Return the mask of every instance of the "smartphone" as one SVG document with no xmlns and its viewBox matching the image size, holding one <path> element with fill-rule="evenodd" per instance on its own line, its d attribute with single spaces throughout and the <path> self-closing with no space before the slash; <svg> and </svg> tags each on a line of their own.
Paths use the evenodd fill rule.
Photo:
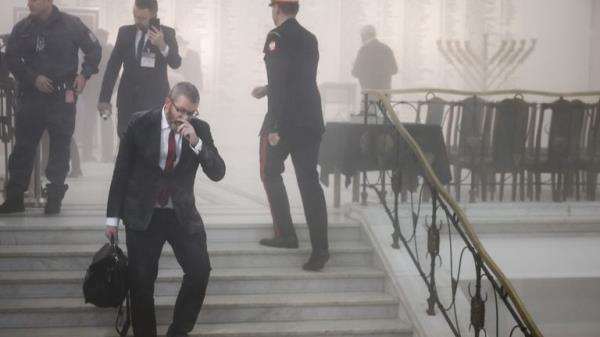
<svg viewBox="0 0 600 337">
<path fill-rule="evenodd" d="M 150 19 L 149 23 L 150 27 L 154 27 L 156 30 L 160 30 L 160 19 L 158 18 L 150 18 Z"/>
</svg>

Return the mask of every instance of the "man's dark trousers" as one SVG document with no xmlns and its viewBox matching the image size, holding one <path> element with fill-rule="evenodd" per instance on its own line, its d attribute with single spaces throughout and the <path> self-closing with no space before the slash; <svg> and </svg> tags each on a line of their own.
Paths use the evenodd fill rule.
<svg viewBox="0 0 600 337">
<path fill-rule="evenodd" d="M 69 170 L 70 148 L 71 139 L 74 133 L 76 112 L 75 103 L 66 103 L 64 94 L 55 94 L 49 95 L 41 93 L 26 93 L 20 98 L 18 107 L 15 116 L 15 145 L 9 159 L 9 180 L 6 187 L 8 195 L 21 194 L 28 188 L 37 148 L 44 130 L 48 131 L 50 142 L 48 163 L 45 172 L 50 183 L 62 186 Z"/>
<path fill-rule="evenodd" d="M 311 244 L 314 251 L 328 251 L 327 224 L 327 210 L 323 191 L 319 181 L 318 173 L 316 169 L 321 138 L 320 134 L 310 135 L 311 131 L 307 131 L 303 137 L 283 137 L 277 145 L 271 146 L 268 142 L 266 134 L 261 137 L 260 152 L 261 178 L 265 187 L 273 218 L 276 237 L 297 238 L 292 222 L 288 197 L 281 175 L 284 171 L 284 162 L 289 155 L 292 159 L 304 209 L 306 220 L 309 228 Z"/>
<path fill-rule="evenodd" d="M 176 258 L 184 272 L 183 281 L 176 301 L 173 320 L 170 331 L 173 335 L 184 334 L 192 330 L 204 300 L 211 268 L 206 243 L 206 235 L 204 230 L 191 234 L 180 226 L 174 211 L 170 209 L 155 209 L 149 227 L 144 231 L 137 231 L 127 230 L 126 240 L 129 260 L 129 272 L 131 284 L 131 298 L 133 329 L 135 336 L 152 337 L 157 336 L 154 300 L 154 286 L 158 272 L 158 263 L 165 240 L 171 245 Z"/>
</svg>

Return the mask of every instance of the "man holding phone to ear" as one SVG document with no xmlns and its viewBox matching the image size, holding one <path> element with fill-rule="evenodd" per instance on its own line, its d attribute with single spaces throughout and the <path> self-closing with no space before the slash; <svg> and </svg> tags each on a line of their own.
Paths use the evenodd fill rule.
<svg viewBox="0 0 600 337">
<path fill-rule="evenodd" d="M 98 108 L 100 115 L 108 115 L 112 113 L 111 97 L 117 78 L 122 66 L 123 70 L 117 94 L 118 125 L 117 130 L 121 139 L 133 114 L 139 111 L 146 111 L 161 106 L 170 89 L 167 76 L 167 67 L 174 69 L 180 68 L 182 58 L 179 54 L 175 30 L 169 27 L 162 25 L 157 17 L 158 7 L 157 0 L 135 0 L 133 12 L 134 24 L 120 27 L 117 39 L 106 68 L 99 98 Z"/>
</svg>

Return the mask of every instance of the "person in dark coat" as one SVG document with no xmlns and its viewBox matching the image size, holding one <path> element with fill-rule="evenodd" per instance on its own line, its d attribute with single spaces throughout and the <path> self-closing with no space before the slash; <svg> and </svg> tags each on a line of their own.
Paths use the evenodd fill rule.
<svg viewBox="0 0 600 337">
<path fill-rule="evenodd" d="M 370 89 L 382 89 L 387 90 L 391 89 L 392 78 L 398 71 L 397 65 L 394 54 L 391 48 L 377 39 L 376 28 L 370 24 L 361 29 L 361 37 L 363 45 L 358 52 L 352 71 L 352 75 L 358 79 L 363 90 Z"/>
</svg>

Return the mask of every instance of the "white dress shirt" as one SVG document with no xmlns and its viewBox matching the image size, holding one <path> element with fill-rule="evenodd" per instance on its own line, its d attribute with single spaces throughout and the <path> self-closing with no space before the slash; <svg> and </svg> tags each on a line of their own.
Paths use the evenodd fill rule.
<svg viewBox="0 0 600 337">
<path fill-rule="evenodd" d="M 160 168 L 164 170 L 168 153 L 168 140 L 171 129 L 168 121 L 167 121 L 165 108 L 163 106 L 161 122 L 161 138 L 160 147 L 159 164 Z M 182 144 L 182 135 L 179 133 L 175 133 L 176 151 L 176 157 L 173 168 L 174 169 L 177 165 L 181 156 Z M 119 218 L 107 218 L 106 225 L 109 226 L 118 227 L 120 220 Z M 198 144 L 195 146 L 189 145 L 193 152 L 197 155 L 202 151 L 202 141 L 199 139 Z M 170 195 L 167 204 L 163 207 L 156 203 L 154 208 L 173 208 L 173 207 Z"/>
</svg>

